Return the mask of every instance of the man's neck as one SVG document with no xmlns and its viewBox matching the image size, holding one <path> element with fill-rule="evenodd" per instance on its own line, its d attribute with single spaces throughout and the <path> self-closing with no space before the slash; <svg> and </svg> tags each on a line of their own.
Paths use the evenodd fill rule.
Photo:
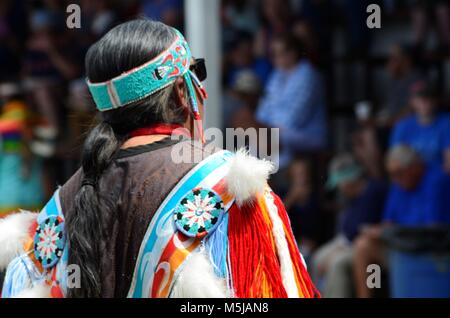
<svg viewBox="0 0 450 318">
<path fill-rule="evenodd" d="M 164 138 L 169 137 L 166 135 L 149 135 L 145 136 L 141 136 L 133 137 L 129 139 L 123 144 L 121 148 L 123 149 L 135 147 L 143 145 L 151 144 L 155 142 L 157 142 L 164 139 Z"/>
<path fill-rule="evenodd" d="M 425 126 L 430 124 L 434 121 L 435 117 L 434 115 L 428 115 L 426 116 L 418 116 L 418 121 L 421 125 Z"/>
</svg>

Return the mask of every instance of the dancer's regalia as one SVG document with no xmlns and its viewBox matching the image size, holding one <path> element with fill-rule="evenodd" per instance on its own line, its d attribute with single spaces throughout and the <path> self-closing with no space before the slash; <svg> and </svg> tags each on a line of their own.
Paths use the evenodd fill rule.
<svg viewBox="0 0 450 318">
<path fill-rule="evenodd" d="M 101 245 L 104 251 L 100 261 L 102 269 L 101 280 L 103 297 L 313 297 L 318 295 L 310 279 L 292 233 L 286 211 L 280 199 L 266 184 L 272 164 L 249 156 L 244 152 L 233 153 L 202 145 L 187 138 L 168 138 L 156 143 L 120 150 L 114 160 L 97 185 L 99 193 L 118 198 L 116 215 L 104 215 L 107 238 Z M 69 247 L 64 225 L 66 216 L 74 211 L 74 198 L 84 178 L 81 168 L 67 183 L 58 189 L 39 215 L 27 212 L 18 213 L 0 222 L 0 266 L 9 264 L 2 293 L 2 297 L 65 297 L 68 288 L 76 287 L 76 268 L 68 264 Z M 124 106 L 135 100 L 141 99 L 170 84 L 179 76 L 183 76 L 187 85 L 194 116 L 200 119 L 193 85 L 202 85 L 190 69 L 191 53 L 182 35 L 177 31 L 178 36 L 170 47 L 153 60 L 105 83 L 87 83 L 98 109 L 102 111 Z M 180 151 L 192 158 L 204 158 L 196 163 L 175 163 L 174 156 Z M 174 132 L 176 127 L 158 125 L 147 129 L 156 133 L 167 130 Z"/>
</svg>

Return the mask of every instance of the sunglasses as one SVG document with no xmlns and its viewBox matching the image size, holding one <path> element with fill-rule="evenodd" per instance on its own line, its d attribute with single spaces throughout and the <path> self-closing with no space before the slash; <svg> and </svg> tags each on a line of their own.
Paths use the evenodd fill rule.
<svg viewBox="0 0 450 318">
<path fill-rule="evenodd" d="M 194 58 L 194 63 L 190 66 L 190 70 L 195 74 L 200 82 L 206 80 L 207 76 L 207 72 L 206 68 L 205 59 L 203 58 L 196 58 L 195 60 Z"/>
</svg>

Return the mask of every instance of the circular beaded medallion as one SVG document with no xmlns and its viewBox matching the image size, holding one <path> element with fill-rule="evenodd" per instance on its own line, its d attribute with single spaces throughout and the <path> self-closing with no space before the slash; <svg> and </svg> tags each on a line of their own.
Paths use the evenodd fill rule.
<svg viewBox="0 0 450 318">
<path fill-rule="evenodd" d="M 211 233 L 216 229 L 220 222 L 224 213 L 224 205 L 221 197 L 210 189 L 197 188 L 189 192 L 176 206 L 174 210 L 174 218 L 177 229 L 187 236 L 201 238 Z"/>
<path fill-rule="evenodd" d="M 34 239 L 34 251 L 36 259 L 40 262 L 45 269 L 53 267 L 62 256 L 65 243 L 64 226 L 64 220 L 58 216 L 50 216 L 38 225 Z"/>
</svg>

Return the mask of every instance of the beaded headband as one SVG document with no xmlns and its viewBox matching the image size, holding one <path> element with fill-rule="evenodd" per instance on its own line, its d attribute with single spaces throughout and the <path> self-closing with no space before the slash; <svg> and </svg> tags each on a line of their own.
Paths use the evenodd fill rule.
<svg viewBox="0 0 450 318">
<path fill-rule="evenodd" d="M 88 86 L 95 103 L 99 111 L 106 111 L 121 107 L 149 96 L 173 83 L 178 77 L 183 76 L 186 81 L 190 97 L 191 105 L 194 112 L 198 112 L 196 95 L 193 87 L 192 78 L 197 81 L 195 74 L 189 70 L 192 57 L 189 46 L 181 33 L 175 29 L 177 36 L 170 46 L 156 57 L 144 64 L 107 81 L 99 83 L 93 83 L 87 79 Z"/>
</svg>

